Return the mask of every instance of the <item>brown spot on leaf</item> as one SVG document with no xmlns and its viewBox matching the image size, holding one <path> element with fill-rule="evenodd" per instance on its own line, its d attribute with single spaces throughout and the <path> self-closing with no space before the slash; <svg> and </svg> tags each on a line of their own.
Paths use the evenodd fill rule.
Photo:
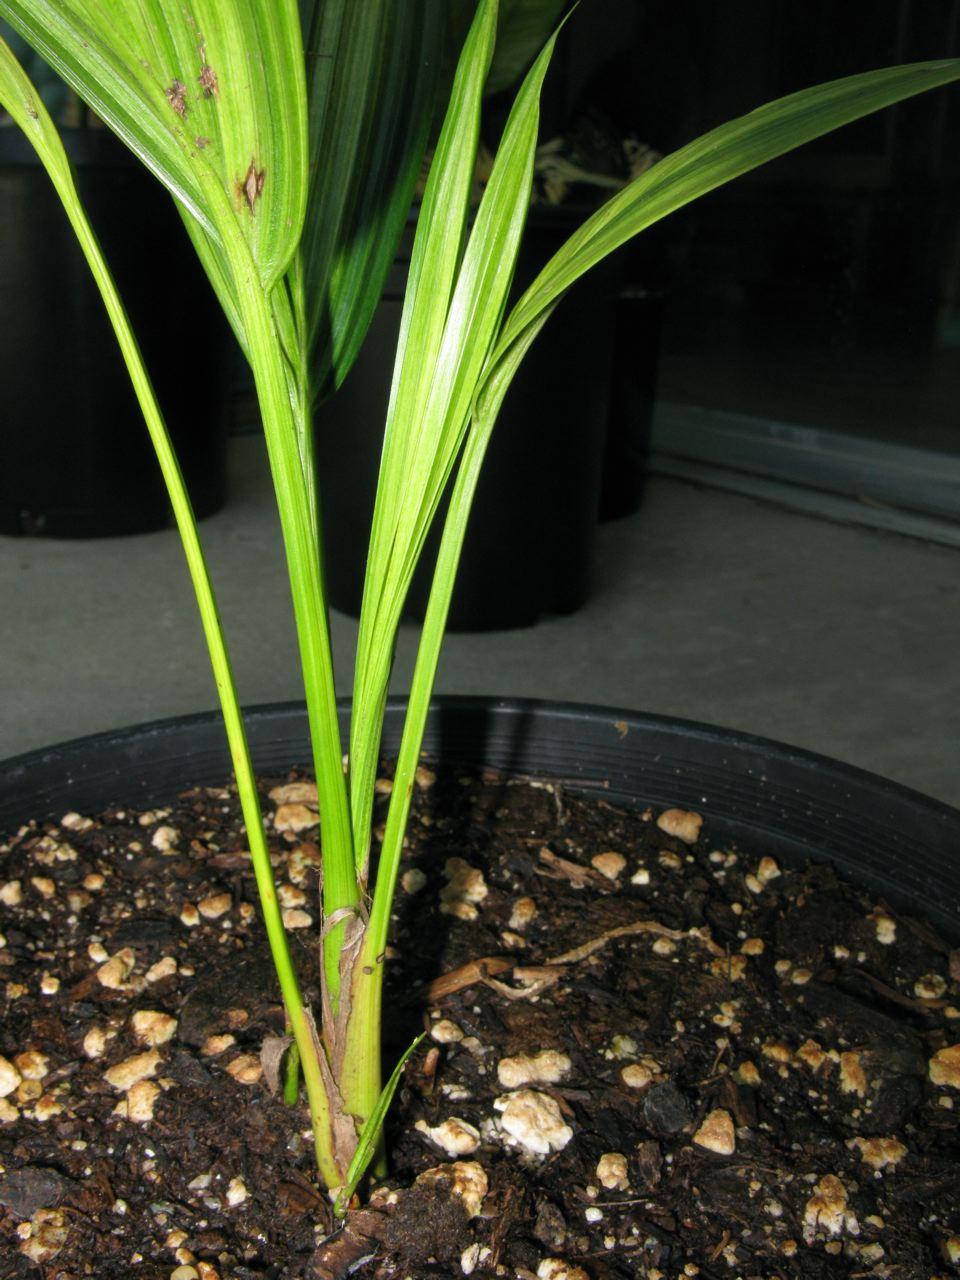
<svg viewBox="0 0 960 1280">
<path fill-rule="evenodd" d="M 210 139 L 205 136 L 201 135 L 196 137 L 195 142 L 198 149 L 201 150 L 205 149 L 210 143 Z"/>
<path fill-rule="evenodd" d="M 172 84 L 164 91 L 169 103 L 178 116 L 183 118 L 187 115 L 186 85 L 176 77 Z"/>
<path fill-rule="evenodd" d="M 244 178 L 236 182 L 236 192 L 239 205 L 245 201 L 251 213 L 255 212 L 256 202 L 262 193 L 265 181 L 265 169 L 257 170 L 255 157 L 253 158 Z"/>
<path fill-rule="evenodd" d="M 219 90 L 218 79 L 212 67 L 205 62 L 202 66 L 198 80 L 202 90 L 204 97 L 208 98 L 218 96 Z"/>
</svg>

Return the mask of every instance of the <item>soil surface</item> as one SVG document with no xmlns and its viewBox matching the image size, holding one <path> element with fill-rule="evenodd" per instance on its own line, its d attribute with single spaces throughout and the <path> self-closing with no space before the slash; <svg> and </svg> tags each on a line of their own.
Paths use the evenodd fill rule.
<svg viewBox="0 0 960 1280">
<path fill-rule="evenodd" d="M 64 816 L 59 824 L 27 825 L 0 847 L 0 1276 L 64 1280 L 250 1280 L 491 1276 L 543 1280 L 709 1277 L 951 1277 L 960 1262 L 960 957 L 928 927 L 841 883 L 828 867 L 780 867 L 766 849 L 717 848 L 695 814 L 624 811 L 541 784 L 421 769 L 388 969 L 386 1057 L 392 1062 L 421 1029 L 430 1031 L 408 1066 L 387 1125 L 392 1174 L 339 1229 L 315 1180 L 306 1113 L 272 1095 L 259 1060 L 264 1038 L 284 1030 L 234 792 L 230 788 L 189 791 L 163 810 Z M 315 999 L 318 856 L 311 786 L 281 779 L 263 783 L 278 881 L 305 986 Z M 377 820 L 381 822 L 390 780 L 382 779 Z"/>
</svg>

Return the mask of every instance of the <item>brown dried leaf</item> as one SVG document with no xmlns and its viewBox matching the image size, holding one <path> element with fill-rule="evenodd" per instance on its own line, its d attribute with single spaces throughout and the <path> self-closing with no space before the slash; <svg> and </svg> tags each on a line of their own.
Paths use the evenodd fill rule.
<svg viewBox="0 0 960 1280">
<path fill-rule="evenodd" d="M 260 1059 L 265 1080 L 271 1093 L 275 1095 L 279 1089 L 280 1083 L 279 1076 L 284 1055 L 293 1041 L 292 1036 L 266 1036 L 261 1047 Z"/>
</svg>

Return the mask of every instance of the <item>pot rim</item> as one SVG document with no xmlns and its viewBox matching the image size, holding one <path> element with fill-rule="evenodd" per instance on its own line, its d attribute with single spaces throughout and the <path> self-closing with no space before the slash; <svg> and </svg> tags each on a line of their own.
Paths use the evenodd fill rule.
<svg viewBox="0 0 960 1280">
<path fill-rule="evenodd" d="M 492 711 L 502 715 L 522 716 L 539 715 L 576 723 L 599 722 L 609 725 L 621 736 L 648 728 L 677 732 L 722 747 L 748 747 L 760 753 L 769 753 L 811 770 L 823 770 L 857 783 L 868 783 L 904 800 L 916 803 L 960 825 L 960 810 L 919 790 L 838 759 L 771 738 L 695 720 L 599 704 L 560 700 L 482 695 L 439 694 L 431 700 L 430 713 L 463 711 L 469 713 Z M 171 732 L 223 724 L 220 710 L 208 710 L 146 721 L 115 729 L 82 735 L 0 760 L 0 789 L 10 772 L 22 773 L 60 753 L 78 754 L 87 749 L 134 742 L 146 738 L 154 739 Z M 305 704 L 301 699 L 253 704 L 242 708 L 247 726 L 273 718 L 305 715 Z M 391 694 L 387 701 L 387 714 L 399 715 L 406 708 L 407 698 Z M 348 721 L 351 699 L 343 696 L 337 700 L 342 728 Z"/>
<path fill-rule="evenodd" d="M 738 731 L 655 714 L 566 702 L 453 695 L 434 699 L 428 721 L 424 752 L 452 763 L 553 780 L 570 793 L 592 794 L 625 807 L 687 808 L 702 813 L 714 848 L 737 848 L 746 858 L 770 853 L 791 862 L 827 861 L 849 879 L 892 904 L 924 915 L 948 937 L 960 939 L 960 811 L 899 783 L 819 754 Z M 88 736 L 0 761 L 0 831 L 14 829 L 29 818 L 57 820 L 68 809 L 99 809 L 113 802 L 151 807 L 194 785 L 220 785 L 232 772 L 220 712 L 201 712 Z M 257 773 L 280 774 L 311 760 L 303 702 L 255 705 L 244 714 Z M 383 752 L 395 753 L 406 699 L 393 697 L 387 703 Z M 349 710 L 348 698 L 339 702 L 342 726 Z"/>
</svg>

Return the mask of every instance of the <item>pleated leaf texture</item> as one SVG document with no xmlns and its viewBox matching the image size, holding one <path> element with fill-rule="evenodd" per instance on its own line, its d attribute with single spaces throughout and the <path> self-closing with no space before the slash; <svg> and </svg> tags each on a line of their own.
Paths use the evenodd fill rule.
<svg viewBox="0 0 960 1280">
<path fill-rule="evenodd" d="M 180 0 L 0 0 L 0 12 L 148 166 L 204 229 L 215 263 L 207 266 L 229 297 L 234 286 L 221 249 L 227 236 L 239 229 L 249 248 L 261 284 L 269 291 L 286 270 L 300 241 L 307 195 L 307 126 L 304 58 L 297 0 L 191 0 L 189 7 Z"/>
</svg>

